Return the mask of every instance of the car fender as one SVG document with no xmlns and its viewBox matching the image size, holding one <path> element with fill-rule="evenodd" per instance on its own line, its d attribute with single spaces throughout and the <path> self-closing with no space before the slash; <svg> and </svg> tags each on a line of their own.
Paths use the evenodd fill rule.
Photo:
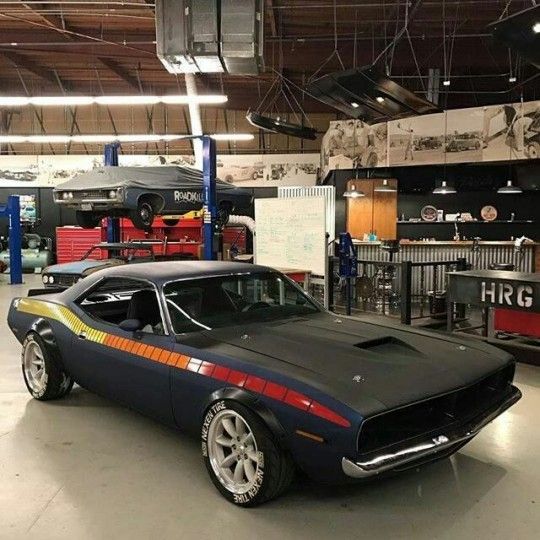
<svg viewBox="0 0 540 540">
<path fill-rule="evenodd" d="M 48 349 L 54 356 L 57 359 L 62 363 L 62 356 L 50 322 L 43 318 L 38 318 L 31 325 L 26 334 L 35 333 L 44 341 Z"/>
<path fill-rule="evenodd" d="M 249 392 L 243 389 L 235 387 L 225 387 L 214 391 L 208 398 L 205 403 L 201 412 L 201 423 L 205 413 L 211 405 L 217 401 L 225 399 L 235 401 L 245 406 L 260 417 L 282 447 L 283 448 L 288 448 L 286 431 L 273 412 L 256 396 Z"/>
</svg>

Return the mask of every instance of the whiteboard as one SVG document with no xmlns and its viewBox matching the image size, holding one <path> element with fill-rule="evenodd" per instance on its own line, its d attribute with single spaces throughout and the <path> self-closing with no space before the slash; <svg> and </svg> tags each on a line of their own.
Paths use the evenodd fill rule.
<svg viewBox="0 0 540 540">
<path fill-rule="evenodd" d="M 326 225 L 325 221 L 326 210 L 324 197 L 287 198 L 255 199 L 256 238 L 255 249 L 255 260 L 258 264 L 287 269 L 309 270 L 315 275 L 322 276 L 326 275 Z"/>
</svg>

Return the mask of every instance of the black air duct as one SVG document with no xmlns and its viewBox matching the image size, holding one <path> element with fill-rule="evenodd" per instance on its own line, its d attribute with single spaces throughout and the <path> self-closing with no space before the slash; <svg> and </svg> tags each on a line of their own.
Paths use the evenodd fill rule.
<svg viewBox="0 0 540 540">
<path fill-rule="evenodd" d="M 250 123 L 252 125 L 263 130 L 275 133 L 279 133 L 294 137 L 313 140 L 317 139 L 317 131 L 313 128 L 303 126 L 286 122 L 279 119 L 275 119 L 258 114 L 260 113 L 250 112 L 246 115 L 246 118 Z"/>
<path fill-rule="evenodd" d="M 540 4 L 503 19 L 490 24 L 488 28 L 492 33 L 495 39 L 499 41 L 522 56 L 526 60 L 538 68 L 540 68 Z"/>
<path fill-rule="evenodd" d="M 373 123 L 415 115 L 438 112 L 438 108 L 432 103 L 418 96 L 401 86 L 382 74 L 371 65 L 363 68 L 331 73 L 319 78 L 312 82 L 307 86 L 308 93 L 322 102 L 345 113 L 349 117 L 360 119 L 368 123 Z"/>
</svg>

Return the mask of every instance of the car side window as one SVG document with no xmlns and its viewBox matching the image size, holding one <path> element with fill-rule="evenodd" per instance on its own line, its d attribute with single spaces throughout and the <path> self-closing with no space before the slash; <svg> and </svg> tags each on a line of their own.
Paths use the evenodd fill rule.
<svg viewBox="0 0 540 540">
<path fill-rule="evenodd" d="M 126 319 L 138 319 L 141 323 L 143 332 L 161 335 L 165 334 L 165 328 L 160 309 L 158 297 L 155 289 L 149 282 L 126 278 L 109 278 L 103 280 L 94 288 L 83 295 L 77 302 L 80 308 L 91 317 L 101 322 L 116 326 Z"/>
</svg>

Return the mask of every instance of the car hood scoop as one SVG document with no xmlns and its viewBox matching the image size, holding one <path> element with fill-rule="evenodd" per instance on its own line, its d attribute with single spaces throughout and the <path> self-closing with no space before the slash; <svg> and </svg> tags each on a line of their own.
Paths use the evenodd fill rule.
<svg viewBox="0 0 540 540">
<path fill-rule="evenodd" d="M 460 345 L 460 341 L 451 337 L 346 319 L 341 320 L 331 315 L 323 314 L 309 318 L 215 329 L 206 334 L 212 341 L 212 350 L 295 379 L 310 385 L 368 414 L 403 405 L 468 385 L 506 364 L 509 358 L 506 353 L 494 354 L 492 348 L 486 351 L 476 342 Z"/>
</svg>

